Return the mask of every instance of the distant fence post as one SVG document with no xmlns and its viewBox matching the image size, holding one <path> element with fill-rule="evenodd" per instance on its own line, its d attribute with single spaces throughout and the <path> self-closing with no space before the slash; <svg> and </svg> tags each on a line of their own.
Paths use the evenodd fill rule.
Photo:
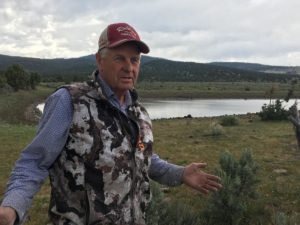
<svg viewBox="0 0 300 225">
<path fill-rule="evenodd" d="M 295 132 L 298 144 L 298 149 L 300 149 L 300 125 L 299 112 L 297 108 L 297 100 L 289 109 L 289 114 L 288 119 L 293 123 L 295 130 Z"/>
</svg>

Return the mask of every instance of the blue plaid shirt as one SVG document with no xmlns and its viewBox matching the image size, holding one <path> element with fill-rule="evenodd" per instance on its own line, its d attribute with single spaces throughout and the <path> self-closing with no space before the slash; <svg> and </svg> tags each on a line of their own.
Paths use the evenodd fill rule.
<svg viewBox="0 0 300 225">
<path fill-rule="evenodd" d="M 11 207 L 15 209 L 17 213 L 20 223 L 24 220 L 27 211 L 31 204 L 33 196 L 40 188 L 43 182 L 48 177 L 48 170 L 61 152 L 67 140 L 68 135 L 73 116 L 73 110 L 71 97 L 68 91 L 64 88 L 58 90 L 48 97 L 45 104 L 44 112 L 38 126 L 37 134 L 30 144 L 24 148 L 19 159 L 16 163 L 8 182 L 6 191 L 1 206 Z M 153 154 L 149 171 L 149 176 L 154 180 L 162 184 L 170 186 L 176 186 L 182 183 L 181 179 L 184 168 L 167 162 L 159 158 L 158 154 Z M 98 76 L 98 81 L 110 103 L 124 113 L 127 106 L 131 104 L 131 98 L 128 92 L 125 99 L 125 105 L 121 106 L 118 100 L 108 85 Z"/>
</svg>

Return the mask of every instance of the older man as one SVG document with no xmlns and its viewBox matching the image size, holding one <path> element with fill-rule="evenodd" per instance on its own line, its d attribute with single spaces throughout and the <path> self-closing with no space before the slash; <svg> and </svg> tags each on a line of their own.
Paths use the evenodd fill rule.
<svg viewBox="0 0 300 225">
<path fill-rule="evenodd" d="M 99 47 L 96 57 L 98 69 L 92 75 L 92 81 L 64 86 L 51 95 L 47 100 L 44 113 L 40 122 L 36 137 L 23 151 L 11 175 L 0 211 L 0 225 L 8 225 L 22 223 L 34 195 L 39 189 L 44 179 L 49 175 L 52 189 L 49 210 L 49 216 L 52 223 L 57 225 L 68 224 L 82 225 L 87 224 L 115 224 L 119 225 L 136 224 L 141 225 L 145 224 L 145 211 L 150 198 L 149 177 L 160 183 L 173 186 L 183 183 L 203 193 L 221 189 L 220 178 L 198 170 L 205 167 L 205 163 L 193 163 L 185 167 L 177 166 L 162 160 L 152 152 L 153 139 L 151 121 L 146 110 L 138 101 L 138 97 L 134 87 L 138 77 L 140 66 L 140 53 L 149 53 L 149 47 L 142 41 L 134 28 L 125 23 L 116 23 L 108 26 L 102 33 L 99 39 Z"/>
</svg>

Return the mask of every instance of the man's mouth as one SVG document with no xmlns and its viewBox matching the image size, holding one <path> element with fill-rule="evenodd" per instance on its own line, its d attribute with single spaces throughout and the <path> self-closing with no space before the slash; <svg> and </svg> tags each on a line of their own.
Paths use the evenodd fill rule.
<svg viewBox="0 0 300 225">
<path fill-rule="evenodd" d="M 122 80 L 131 81 L 134 79 L 131 77 L 121 77 Z"/>
</svg>

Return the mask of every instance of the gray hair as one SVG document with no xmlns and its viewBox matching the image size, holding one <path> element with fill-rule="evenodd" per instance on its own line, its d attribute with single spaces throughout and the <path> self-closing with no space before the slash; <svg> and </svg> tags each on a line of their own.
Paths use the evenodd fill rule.
<svg viewBox="0 0 300 225">
<path fill-rule="evenodd" d="M 102 48 L 102 49 L 98 51 L 98 53 L 101 58 L 105 58 L 109 50 L 108 48 Z"/>
</svg>

